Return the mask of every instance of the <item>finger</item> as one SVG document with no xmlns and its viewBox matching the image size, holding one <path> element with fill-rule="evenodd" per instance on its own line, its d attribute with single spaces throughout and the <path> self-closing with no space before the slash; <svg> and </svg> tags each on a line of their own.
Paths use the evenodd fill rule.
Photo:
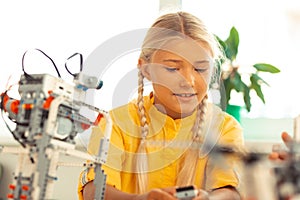
<svg viewBox="0 0 300 200">
<path fill-rule="evenodd" d="M 172 195 L 174 195 L 176 192 L 176 187 L 172 186 L 173 187 L 162 188 L 161 190 L 166 192 Z"/>
<path fill-rule="evenodd" d="M 279 159 L 279 154 L 277 152 L 273 152 L 271 153 L 270 153 L 268 157 L 269 157 L 270 160 L 275 160 Z"/>
<path fill-rule="evenodd" d="M 286 152 L 280 152 L 279 155 L 279 159 L 282 160 L 287 160 L 289 156 L 290 155 Z"/>
<path fill-rule="evenodd" d="M 270 153 L 268 157 L 269 157 L 270 160 L 275 161 L 283 161 L 288 159 L 289 157 L 289 156 L 288 152 L 273 152 L 271 153 Z"/>
<path fill-rule="evenodd" d="M 281 135 L 282 139 L 287 147 L 288 147 L 289 143 L 290 143 L 294 140 L 293 139 L 287 132 L 283 132 Z"/>
</svg>

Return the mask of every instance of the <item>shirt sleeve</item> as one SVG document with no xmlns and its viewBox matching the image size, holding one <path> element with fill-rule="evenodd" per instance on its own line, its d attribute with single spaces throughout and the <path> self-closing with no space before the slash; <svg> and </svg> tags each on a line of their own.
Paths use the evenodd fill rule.
<svg viewBox="0 0 300 200">
<path fill-rule="evenodd" d="M 222 187 L 227 186 L 232 186 L 236 188 L 239 188 L 241 180 L 241 173 L 242 163 L 240 159 L 235 155 L 230 153 L 226 154 L 212 153 L 209 158 L 206 169 L 206 178 L 207 176 L 206 185 L 206 189 L 211 190 Z M 237 121 L 230 116 L 226 114 L 224 124 L 222 128 L 221 137 L 219 138 L 218 145 L 223 146 L 232 147 L 239 150 L 244 148 L 244 141 L 241 127 Z"/>
</svg>

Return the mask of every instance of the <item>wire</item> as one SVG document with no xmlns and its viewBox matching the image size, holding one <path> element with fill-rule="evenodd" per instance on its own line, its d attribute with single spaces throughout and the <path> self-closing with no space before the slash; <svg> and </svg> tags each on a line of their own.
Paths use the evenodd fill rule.
<svg viewBox="0 0 300 200">
<path fill-rule="evenodd" d="M 34 49 L 38 51 L 39 51 L 49 59 L 52 63 L 56 71 L 59 78 L 61 78 L 61 76 L 57 67 L 55 63 L 46 53 L 39 49 Z M 26 51 L 25 52 L 22 57 L 22 71 L 23 71 L 26 78 L 28 78 L 28 77 L 32 79 L 34 78 L 32 77 L 27 73 L 26 73 L 24 65 L 24 60 L 25 56 L 28 51 L 28 50 Z"/>
<path fill-rule="evenodd" d="M 80 57 L 80 68 L 79 72 L 81 72 L 83 68 L 83 58 L 82 54 L 78 53 L 75 53 L 69 57 L 65 63 L 65 68 L 69 74 L 73 76 L 74 77 L 77 75 L 73 73 L 68 69 L 67 65 L 67 61 L 76 56 L 77 55 L 81 56 Z"/>
</svg>

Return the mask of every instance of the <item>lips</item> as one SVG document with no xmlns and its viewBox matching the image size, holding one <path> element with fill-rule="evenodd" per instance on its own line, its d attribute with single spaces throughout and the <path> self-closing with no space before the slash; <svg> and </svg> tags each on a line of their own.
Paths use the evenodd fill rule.
<svg viewBox="0 0 300 200">
<path fill-rule="evenodd" d="M 179 102 L 184 103 L 190 103 L 195 100 L 197 94 L 193 93 L 175 93 L 174 95 L 177 99 Z"/>
<path fill-rule="evenodd" d="M 179 94 L 174 94 L 175 96 L 182 97 L 192 97 L 197 95 L 193 93 L 181 93 Z"/>
</svg>

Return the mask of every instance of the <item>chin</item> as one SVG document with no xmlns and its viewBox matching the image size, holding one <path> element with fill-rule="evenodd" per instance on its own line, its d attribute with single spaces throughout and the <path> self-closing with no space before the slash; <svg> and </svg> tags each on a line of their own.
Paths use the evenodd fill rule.
<svg viewBox="0 0 300 200">
<path fill-rule="evenodd" d="M 185 109 L 179 110 L 178 114 L 182 116 L 182 117 L 186 117 L 192 115 L 194 112 L 196 108 L 192 108 L 194 109 Z"/>
</svg>

